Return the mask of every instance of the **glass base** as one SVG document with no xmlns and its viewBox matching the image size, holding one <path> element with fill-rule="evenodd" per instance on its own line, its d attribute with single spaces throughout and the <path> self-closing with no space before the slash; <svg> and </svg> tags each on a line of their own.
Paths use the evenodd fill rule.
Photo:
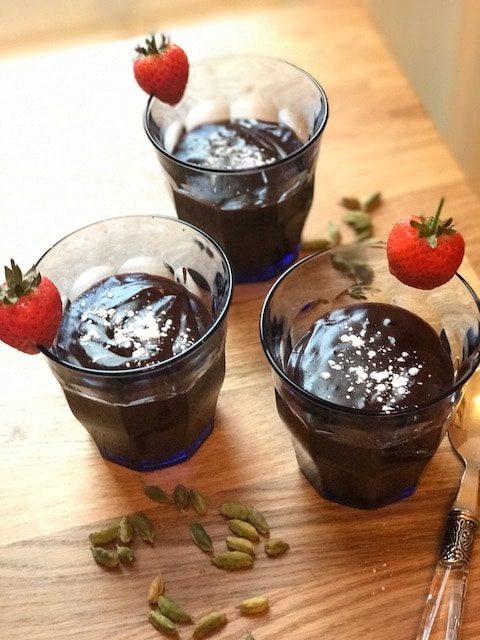
<svg viewBox="0 0 480 640">
<path fill-rule="evenodd" d="M 235 271 L 235 281 L 237 284 L 242 283 L 249 283 L 267 281 L 279 275 L 298 258 L 300 251 L 300 244 L 298 244 L 293 251 L 286 254 L 277 263 L 262 268 L 257 271 L 251 272 L 239 272 Z"/>
<path fill-rule="evenodd" d="M 202 430 L 197 438 L 186 447 L 178 451 L 166 458 L 147 458 L 136 461 L 117 455 L 111 455 L 106 451 L 100 450 L 102 457 L 109 461 L 131 469 L 137 471 L 151 471 L 175 465 L 185 461 L 191 457 L 198 449 L 211 433 L 213 429 L 213 422 L 209 422 Z"/>
</svg>

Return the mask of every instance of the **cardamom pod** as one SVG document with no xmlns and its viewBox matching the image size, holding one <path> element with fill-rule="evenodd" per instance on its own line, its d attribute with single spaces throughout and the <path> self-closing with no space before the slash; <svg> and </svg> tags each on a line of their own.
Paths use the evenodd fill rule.
<svg viewBox="0 0 480 640">
<path fill-rule="evenodd" d="M 106 544 L 110 542 L 114 541 L 118 538 L 119 534 L 119 526 L 115 525 L 104 529 L 93 532 L 89 535 L 89 541 L 94 545 L 99 545 Z"/>
<path fill-rule="evenodd" d="M 150 604 L 156 604 L 159 597 L 163 594 L 164 590 L 164 580 L 162 574 L 157 574 L 150 583 L 147 596 L 147 599 Z"/>
<path fill-rule="evenodd" d="M 360 210 L 358 211 L 350 211 L 346 212 L 343 218 L 344 222 L 352 228 L 356 233 L 371 232 L 372 230 L 372 220 L 370 214 Z"/>
<path fill-rule="evenodd" d="M 132 524 L 128 515 L 126 515 L 121 518 L 119 525 L 119 540 L 124 544 L 128 543 L 132 540 L 133 536 L 133 528 Z"/>
<path fill-rule="evenodd" d="M 371 212 L 381 204 L 381 192 L 374 192 L 364 201 L 362 205 L 362 209 L 366 212 Z"/>
<path fill-rule="evenodd" d="M 158 630 L 167 635 L 178 635 L 177 629 L 175 625 L 169 618 L 164 615 L 158 610 L 153 609 L 148 612 L 148 619 L 153 626 Z"/>
<path fill-rule="evenodd" d="M 195 640 L 199 640 L 213 634 L 227 623 L 226 613 L 213 611 L 207 614 L 206 614 L 199 619 L 196 624 L 193 631 L 192 638 Z"/>
<path fill-rule="evenodd" d="M 226 542 L 227 548 L 231 551 L 240 551 L 254 556 L 255 552 L 253 543 L 249 540 L 245 538 L 234 536 L 226 536 Z"/>
<path fill-rule="evenodd" d="M 340 205 L 341 206 L 347 209 L 352 210 L 356 210 L 360 209 L 360 201 L 355 197 L 342 197 L 339 203 Z"/>
<path fill-rule="evenodd" d="M 332 243 L 329 239 L 319 238 L 318 239 L 306 240 L 302 241 L 301 247 L 303 251 L 318 252 L 322 252 L 327 250 L 332 247 Z"/>
<path fill-rule="evenodd" d="M 249 632 L 245 637 L 244 640 L 255 640 L 254 636 Z"/>
<path fill-rule="evenodd" d="M 341 236 L 339 228 L 337 224 L 331 221 L 327 222 L 327 238 L 329 242 L 333 245 L 339 244 L 341 240 Z"/>
<path fill-rule="evenodd" d="M 207 553 L 213 553 L 213 543 L 211 538 L 201 523 L 197 522 L 193 522 L 190 527 L 191 536 L 195 544 L 203 551 Z"/>
<path fill-rule="evenodd" d="M 242 520 L 236 519 L 232 519 L 227 522 L 228 526 L 232 532 L 236 535 L 247 539 L 253 542 L 257 542 L 259 539 L 259 534 L 257 530 L 253 525 L 248 522 Z"/>
<path fill-rule="evenodd" d="M 248 522 L 253 525 L 258 532 L 263 535 L 269 535 L 270 529 L 268 524 L 262 512 L 254 507 L 249 507 Z"/>
<path fill-rule="evenodd" d="M 170 598 L 168 598 L 164 595 L 160 595 L 157 602 L 158 607 L 161 613 L 175 623 L 191 623 L 192 619 L 191 615 L 186 612 L 180 605 Z"/>
<path fill-rule="evenodd" d="M 178 509 L 183 510 L 189 506 L 190 502 L 190 493 L 188 489 L 182 484 L 178 484 L 174 489 L 173 494 L 173 499 L 174 503 Z"/>
<path fill-rule="evenodd" d="M 136 512 L 130 516 L 131 522 L 134 528 L 138 533 L 141 539 L 148 542 L 153 543 L 155 537 L 155 533 L 152 522 L 150 520 L 144 513 L 139 511 L 140 512 Z"/>
<path fill-rule="evenodd" d="M 264 546 L 265 553 L 270 557 L 274 557 L 282 555 L 290 548 L 289 544 L 282 540 L 278 538 L 272 538 L 265 543 Z"/>
<path fill-rule="evenodd" d="M 239 551 L 227 551 L 216 555 L 212 559 L 212 563 L 220 569 L 233 570 L 247 568 L 252 566 L 254 560 L 251 554 Z"/>
<path fill-rule="evenodd" d="M 134 556 L 133 552 L 130 547 L 117 545 L 116 550 L 118 558 L 122 564 L 128 564 L 134 560 Z"/>
<path fill-rule="evenodd" d="M 102 566 L 109 568 L 116 568 L 119 564 L 119 559 L 117 553 L 103 548 L 104 547 L 91 547 L 91 551 L 94 558 L 97 563 Z"/>
<path fill-rule="evenodd" d="M 245 599 L 238 606 L 241 613 L 247 615 L 253 615 L 265 612 L 269 607 L 269 599 L 265 596 L 256 596 Z"/>
<path fill-rule="evenodd" d="M 249 510 L 248 506 L 238 502 L 225 502 L 219 506 L 220 513 L 229 519 L 237 519 L 246 521 L 248 518 Z"/>
<path fill-rule="evenodd" d="M 207 505 L 204 496 L 198 491 L 194 489 L 190 489 L 190 501 L 194 509 L 198 515 L 205 515 L 207 511 Z"/>
<path fill-rule="evenodd" d="M 169 498 L 165 491 L 158 486 L 154 485 L 146 485 L 143 490 L 145 495 L 154 501 L 163 504 L 169 502 Z"/>
</svg>

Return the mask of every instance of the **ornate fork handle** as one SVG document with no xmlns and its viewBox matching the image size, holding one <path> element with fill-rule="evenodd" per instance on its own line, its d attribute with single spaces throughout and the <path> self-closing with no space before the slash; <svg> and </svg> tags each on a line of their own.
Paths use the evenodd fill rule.
<svg viewBox="0 0 480 640">
<path fill-rule="evenodd" d="M 443 541 L 440 562 L 445 565 L 452 565 L 463 564 L 468 566 L 474 546 L 475 533 L 479 523 L 478 519 L 468 511 L 457 509 L 452 509 L 449 513 Z"/>
<path fill-rule="evenodd" d="M 469 511 L 453 508 L 449 513 L 440 556 L 431 585 L 416 640 L 457 640 L 463 611 L 464 596 L 467 582 L 469 564 L 474 544 L 475 533 L 480 521 Z"/>
</svg>

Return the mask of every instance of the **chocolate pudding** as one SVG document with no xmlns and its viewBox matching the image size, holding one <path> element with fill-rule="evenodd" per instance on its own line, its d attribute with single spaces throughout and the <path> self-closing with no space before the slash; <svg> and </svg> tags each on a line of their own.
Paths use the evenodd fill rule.
<svg viewBox="0 0 480 640">
<path fill-rule="evenodd" d="M 284 124 L 244 119 L 204 124 L 182 134 L 172 153 L 176 159 L 206 171 L 190 171 L 165 165 L 175 184 L 173 192 L 176 209 L 179 217 L 204 230 L 224 247 L 233 267 L 238 281 L 265 279 L 273 276 L 294 260 L 298 254 L 302 230 L 313 199 L 314 179 L 312 168 L 318 148 L 312 149 L 294 161 L 282 164 L 272 172 L 268 168 L 300 150 L 303 144 L 291 128 Z"/>
<path fill-rule="evenodd" d="M 187 443 L 187 453 L 191 454 L 211 430 L 217 398 L 224 376 L 224 355 L 212 358 L 205 373 L 193 381 L 185 393 L 177 394 L 174 387 L 175 376 L 182 375 L 180 364 L 177 374 L 167 370 L 158 375 L 158 366 L 174 356 L 178 356 L 198 342 L 213 323 L 212 315 L 201 300 L 182 285 L 164 277 L 142 273 L 113 275 L 97 283 L 67 305 L 52 352 L 60 361 L 90 371 L 83 384 L 91 387 L 92 397 L 76 391 L 75 384 L 65 384 L 64 391 L 73 413 L 92 435 L 104 457 L 133 468 L 148 469 L 150 458 L 154 469 L 158 466 L 159 451 L 168 465 L 176 461 L 170 457 L 180 450 L 179 459 L 186 457 L 182 447 Z M 129 393 L 142 386 L 142 401 L 129 402 Z M 92 369 L 100 375 L 97 396 L 92 379 Z M 117 374 L 132 371 L 132 378 Z"/>
<path fill-rule="evenodd" d="M 446 420 L 452 410 L 451 399 L 436 403 L 429 412 L 422 408 L 422 421 L 414 411 L 448 392 L 455 378 L 450 356 L 433 328 L 416 315 L 400 307 L 379 303 L 359 303 L 348 307 L 336 309 L 319 318 L 294 346 L 289 358 L 286 373 L 297 386 L 326 402 L 319 406 L 304 396 L 304 405 L 295 408 L 293 398 L 288 405 L 277 392 L 276 396 L 279 413 L 292 432 L 295 449 L 302 470 L 321 494 L 338 502 L 364 508 L 380 506 L 405 496 L 412 492 L 428 458 L 433 455 L 444 433 Z M 370 416 L 367 429 L 359 430 L 358 411 Z M 402 430 L 418 420 L 417 428 L 404 437 Z M 337 411 L 334 407 L 343 407 L 346 411 Z"/>
</svg>

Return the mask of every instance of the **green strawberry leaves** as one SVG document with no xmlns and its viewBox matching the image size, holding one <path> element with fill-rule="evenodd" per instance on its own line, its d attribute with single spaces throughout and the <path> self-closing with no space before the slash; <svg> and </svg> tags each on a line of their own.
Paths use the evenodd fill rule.
<svg viewBox="0 0 480 640">
<path fill-rule="evenodd" d="M 456 231 L 453 226 L 453 219 L 449 218 L 444 221 L 440 221 L 440 215 L 444 202 L 444 198 L 442 197 L 435 215 L 427 218 L 420 216 L 420 220 L 414 220 L 410 221 L 410 225 L 418 231 L 419 236 L 425 238 L 432 249 L 436 249 L 438 238 L 442 235 L 453 235 Z"/>
<path fill-rule="evenodd" d="M 32 266 L 24 275 L 19 267 L 12 258 L 10 262 L 10 267 L 4 266 L 6 284 L 0 288 L 0 303 L 9 304 L 14 304 L 23 296 L 34 290 L 39 284 L 41 280 L 41 276 L 37 271 L 35 266 Z"/>
</svg>

